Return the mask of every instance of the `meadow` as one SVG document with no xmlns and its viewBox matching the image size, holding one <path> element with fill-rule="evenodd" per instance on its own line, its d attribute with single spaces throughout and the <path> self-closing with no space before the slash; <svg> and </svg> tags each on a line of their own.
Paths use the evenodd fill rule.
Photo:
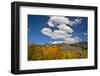
<svg viewBox="0 0 100 76">
<path fill-rule="evenodd" d="M 50 44 L 40 45 L 32 44 L 28 44 L 28 61 L 41 60 L 51 60 L 66 59 L 77 59 L 88 58 L 87 43 L 81 43 L 77 44 Z"/>
</svg>

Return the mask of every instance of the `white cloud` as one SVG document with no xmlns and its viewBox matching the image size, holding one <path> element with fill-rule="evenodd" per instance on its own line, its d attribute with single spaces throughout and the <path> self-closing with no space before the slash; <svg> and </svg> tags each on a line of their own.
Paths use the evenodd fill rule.
<svg viewBox="0 0 100 76">
<path fill-rule="evenodd" d="M 80 18 L 76 18 L 78 19 L 74 19 L 74 20 L 69 22 L 69 25 L 73 26 L 74 25 L 80 24 L 82 21 L 82 19 Z"/>
<path fill-rule="evenodd" d="M 49 21 L 53 22 L 53 23 L 61 25 L 62 24 L 69 24 L 69 19 L 63 16 L 50 16 L 50 17 Z"/>
<path fill-rule="evenodd" d="M 73 31 L 70 27 L 65 25 L 66 24 L 64 24 L 57 26 L 59 29 L 65 31 L 69 33 L 72 33 Z"/>
<path fill-rule="evenodd" d="M 41 30 L 42 34 L 43 34 L 47 36 L 51 36 L 52 34 L 52 30 L 49 28 L 45 27 Z"/>
<path fill-rule="evenodd" d="M 55 30 L 53 31 L 54 33 L 62 35 L 62 34 L 66 34 L 66 31 L 62 30 L 58 29 L 60 30 Z"/>
<path fill-rule="evenodd" d="M 51 38 L 52 39 L 65 39 L 67 37 L 71 37 L 73 35 L 68 34 L 66 31 L 60 30 L 54 30 L 52 35 Z"/>
<path fill-rule="evenodd" d="M 57 41 L 49 42 L 52 44 L 60 44 L 65 42 L 59 40 Z"/>
<path fill-rule="evenodd" d="M 60 25 L 64 24 L 67 25 L 71 25 L 71 26 L 79 24 L 83 21 L 82 20 L 81 18 L 77 18 L 72 21 L 73 20 L 69 20 L 69 18 L 62 16 L 50 16 L 50 18 L 48 22 L 48 24 L 50 27 L 54 27 L 55 25 L 53 23 Z"/>
<path fill-rule="evenodd" d="M 64 39 L 64 42 L 67 44 L 71 44 L 80 42 L 80 39 L 79 38 L 75 36 L 76 37 L 72 37 Z"/>
<path fill-rule="evenodd" d="M 63 16 L 50 16 L 50 18 L 48 22 L 48 27 L 44 27 L 41 31 L 41 33 L 49 37 L 54 40 L 56 41 L 51 42 L 49 43 L 55 44 L 64 43 L 69 44 L 73 43 L 77 43 L 81 40 L 77 37 L 75 35 L 73 38 L 72 33 L 74 30 L 69 26 L 68 27 L 68 23 L 70 25 L 72 25 L 76 24 L 81 23 L 81 18 L 78 18 L 72 21 L 68 19 L 70 18 L 67 18 Z M 56 27 L 57 29 L 58 30 L 54 30 L 51 28 Z"/>
<path fill-rule="evenodd" d="M 72 44 L 80 42 L 80 39 L 79 38 L 75 36 L 76 37 L 67 37 L 63 40 L 59 40 L 57 42 L 57 40 L 49 42 L 52 44 L 59 44 L 63 43 L 68 44 Z"/>
<path fill-rule="evenodd" d="M 44 28 L 41 30 L 42 34 L 43 34 L 50 37 L 52 39 L 63 39 L 67 37 L 71 37 L 72 35 L 66 33 L 66 31 L 60 30 L 55 30 L 53 31 L 49 28 L 45 28 L 47 27 Z"/>
<path fill-rule="evenodd" d="M 69 25 L 73 26 L 75 23 L 75 21 L 71 21 L 70 20 Z"/>
<path fill-rule="evenodd" d="M 48 25 L 51 27 L 52 27 L 56 26 L 51 22 L 53 21 L 48 21 Z"/>
<path fill-rule="evenodd" d="M 81 23 L 82 19 L 81 18 L 77 18 L 76 20 L 75 18 L 75 22 L 78 24 Z"/>
</svg>

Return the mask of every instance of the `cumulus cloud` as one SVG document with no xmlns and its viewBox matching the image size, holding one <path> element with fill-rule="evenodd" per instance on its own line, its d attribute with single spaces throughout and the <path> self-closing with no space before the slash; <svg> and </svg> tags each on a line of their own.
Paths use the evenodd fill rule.
<svg viewBox="0 0 100 76">
<path fill-rule="evenodd" d="M 72 37 L 64 39 L 64 42 L 68 44 L 72 44 L 80 42 L 80 39 L 76 36 L 74 37 Z"/>
<path fill-rule="evenodd" d="M 42 34 L 43 34 L 51 38 L 52 39 L 63 39 L 67 37 L 71 37 L 72 35 L 66 33 L 66 31 L 60 30 L 55 30 L 53 31 L 49 28 L 45 28 L 47 27 L 44 28 L 41 30 Z"/>
<path fill-rule="evenodd" d="M 51 39 L 64 39 L 68 37 L 71 37 L 72 35 L 67 33 L 66 31 L 60 30 L 54 30 L 53 32 L 53 36 L 52 34 Z"/>
<path fill-rule="evenodd" d="M 48 21 L 48 25 L 51 27 L 55 27 L 55 26 L 52 21 Z"/>
<path fill-rule="evenodd" d="M 45 27 L 40 31 L 45 35 L 50 37 L 51 35 L 52 37 L 52 30 L 50 28 L 46 27 Z"/>
<path fill-rule="evenodd" d="M 69 19 L 63 16 L 50 16 L 49 22 L 50 21 L 54 23 L 57 24 L 61 25 L 59 24 L 69 24 Z"/>
<path fill-rule="evenodd" d="M 50 18 L 48 22 L 48 24 L 50 27 L 54 27 L 55 25 L 53 24 L 60 25 L 64 24 L 67 25 L 71 25 L 71 26 L 79 24 L 83 21 L 82 20 L 81 18 L 77 18 L 72 21 L 73 20 L 69 20 L 69 18 L 62 16 L 50 16 Z"/>
<path fill-rule="evenodd" d="M 80 39 L 79 38 L 75 36 L 76 37 L 68 37 L 63 40 L 57 40 L 59 41 L 55 40 L 56 41 L 50 41 L 51 44 L 59 44 L 63 43 L 68 44 L 72 44 L 80 42 Z"/>
<path fill-rule="evenodd" d="M 64 43 L 68 44 L 75 43 L 79 42 L 81 40 L 79 38 L 75 36 L 75 37 L 72 36 L 72 32 L 75 31 L 69 26 L 67 25 L 71 25 L 71 26 L 75 24 L 81 23 L 81 19 L 80 18 L 76 19 L 73 21 L 69 20 L 69 18 L 62 16 L 50 16 L 50 19 L 48 21 L 48 27 L 45 27 L 41 29 L 41 33 L 51 38 L 52 39 L 56 41 L 50 42 L 52 44 L 57 44 Z M 58 29 L 51 29 L 55 27 Z"/>
<path fill-rule="evenodd" d="M 65 31 L 69 33 L 72 33 L 73 31 L 70 27 L 65 25 L 66 24 L 63 24 L 59 26 L 56 26 L 61 30 Z"/>
</svg>

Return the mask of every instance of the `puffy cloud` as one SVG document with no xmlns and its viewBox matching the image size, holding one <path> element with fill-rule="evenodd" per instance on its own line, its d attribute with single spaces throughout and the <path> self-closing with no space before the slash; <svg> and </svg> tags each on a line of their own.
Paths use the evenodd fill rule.
<svg viewBox="0 0 100 76">
<path fill-rule="evenodd" d="M 52 39 L 63 39 L 67 37 L 70 37 L 73 36 L 67 33 L 65 32 L 67 31 L 59 30 L 54 30 L 52 35 L 51 38 Z"/>
<path fill-rule="evenodd" d="M 64 39 L 64 42 L 67 44 L 72 44 L 80 42 L 80 39 L 79 38 L 75 36 L 76 37 L 72 37 Z"/>
<path fill-rule="evenodd" d="M 66 31 L 60 30 L 55 30 L 53 31 L 49 28 L 45 28 L 47 27 L 44 28 L 41 30 L 42 34 L 43 34 L 50 37 L 52 39 L 63 39 L 67 37 L 71 37 L 72 35 L 66 33 Z"/>
<path fill-rule="evenodd" d="M 63 40 L 59 40 L 57 42 L 57 40 L 49 42 L 52 44 L 59 44 L 63 43 L 68 44 L 72 44 L 80 42 L 80 39 L 79 38 L 75 36 L 76 37 L 67 37 Z"/>
<path fill-rule="evenodd" d="M 60 34 L 61 35 L 66 33 L 66 31 L 60 30 L 54 30 L 53 32 L 57 34 Z"/>
<path fill-rule="evenodd" d="M 47 36 L 51 36 L 52 34 L 52 30 L 49 28 L 45 27 L 41 30 L 42 34 L 43 34 Z"/>
<path fill-rule="evenodd" d="M 77 18 L 73 20 L 74 21 L 69 20 L 69 18 L 62 16 L 50 16 L 50 18 L 48 22 L 48 24 L 50 27 L 54 27 L 55 25 L 54 24 L 60 25 L 64 24 L 67 25 L 71 25 L 71 26 L 79 24 L 83 21 L 82 20 L 81 18 Z"/>
<path fill-rule="evenodd" d="M 55 27 L 55 25 L 51 22 L 53 21 L 48 21 L 48 25 L 51 27 Z"/>
<path fill-rule="evenodd" d="M 59 29 L 65 31 L 69 33 L 72 33 L 73 31 L 70 27 L 65 25 L 66 24 L 64 24 L 57 26 Z"/>
<path fill-rule="evenodd" d="M 63 16 L 50 16 L 50 17 L 49 21 L 54 23 L 57 24 L 61 25 L 62 24 L 69 24 L 69 19 Z"/>
<path fill-rule="evenodd" d="M 74 30 L 70 27 L 67 25 L 71 25 L 71 26 L 75 24 L 81 23 L 81 18 L 78 18 L 73 21 L 70 21 L 69 18 L 68 18 L 61 16 L 50 16 L 50 18 L 48 22 L 48 27 L 44 27 L 41 31 L 41 33 L 49 37 L 54 40 L 56 41 L 50 42 L 52 44 L 57 44 L 64 43 L 68 44 L 77 43 L 81 40 L 79 38 L 75 36 L 73 38 L 72 33 Z M 51 29 L 55 27 L 58 29 Z"/>
</svg>

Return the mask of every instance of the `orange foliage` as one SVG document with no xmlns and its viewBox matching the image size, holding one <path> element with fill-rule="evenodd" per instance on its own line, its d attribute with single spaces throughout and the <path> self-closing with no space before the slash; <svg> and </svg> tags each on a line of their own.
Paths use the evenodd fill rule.
<svg viewBox="0 0 100 76">
<path fill-rule="evenodd" d="M 70 59 L 83 58 L 87 58 L 87 50 L 76 50 L 72 51 L 68 50 L 63 50 L 61 47 L 57 46 L 43 46 L 31 45 L 33 46 L 28 46 L 28 60 L 49 60 L 62 59 Z"/>
<path fill-rule="evenodd" d="M 60 58 L 61 54 L 60 48 L 58 47 L 46 47 L 48 48 L 43 48 L 43 52 L 44 56 L 46 56 L 50 58 L 50 57 L 56 59 Z"/>
</svg>

